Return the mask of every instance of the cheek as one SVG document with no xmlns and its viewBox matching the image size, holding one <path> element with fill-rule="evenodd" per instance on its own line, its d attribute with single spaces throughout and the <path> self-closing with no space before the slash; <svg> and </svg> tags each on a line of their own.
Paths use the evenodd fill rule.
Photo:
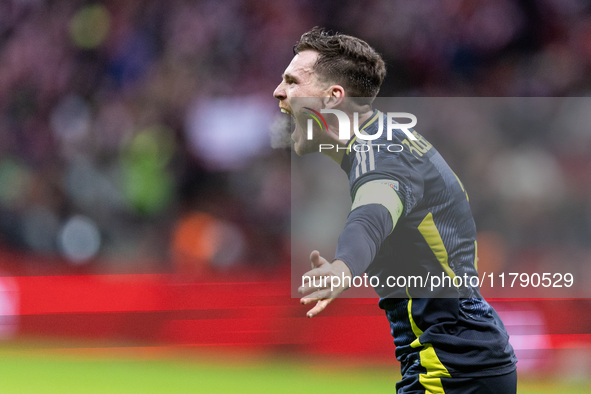
<svg viewBox="0 0 591 394">
<path fill-rule="evenodd" d="M 301 90 L 297 85 L 293 85 L 289 87 L 288 87 L 287 91 L 289 96 L 294 97 L 298 97 L 298 94 L 300 94 Z"/>
<path fill-rule="evenodd" d="M 312 90 L 309 86 L 295 85 L 291 87 L 290 86 L 289 93 L 291 97 L 315 97 L 313 93 L 313 88 Z"/>
</svg>

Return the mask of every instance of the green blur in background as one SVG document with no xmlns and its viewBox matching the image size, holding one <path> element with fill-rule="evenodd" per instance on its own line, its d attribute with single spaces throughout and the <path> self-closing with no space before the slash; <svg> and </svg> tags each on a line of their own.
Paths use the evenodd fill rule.
<svg viewBox="0 0 591 394">
<path fill-rule="evenodd" d="M 357 362 L 347 362 L 333 358 L 308 360 L 299 359 L 247 357 L 206 356 L 194 351 L 164 350 L 156 348 L 79 348 L 44 349 L 40 344 L 20 346 L 15 344 L 0 348 L 0 360 L 1 392 L 6 394 L 93 393 L 267 393 L 370 393 L 394 393 L 395 383 L 400 377 L 395 367 L 362 365 Z M 549 393 L 574 394 L 591 392 L 591 381 L 564 381 L 527 375 L 519 377 L 518 394 L 542 394 Z"/>
</svg>

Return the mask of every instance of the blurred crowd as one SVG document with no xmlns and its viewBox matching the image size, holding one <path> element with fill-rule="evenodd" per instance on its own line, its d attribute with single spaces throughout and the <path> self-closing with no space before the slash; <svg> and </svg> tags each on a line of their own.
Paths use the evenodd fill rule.
<svg viewBox="0 0 591 394">
<path fill-rule="evenodd" d="M 8 0 L 0 2 L 0 249 L 57 257 L 73 266 L 92 266 L 102 271 L 175 270 L 194 273 L 212 266 L 222 269 L 243 265 L 267 268 L 287 263 L 290 253 L 290 212 L 291 186 L 289 149 L 272 149 L 269 128 L 281 117 L 272 93 L 292 55 L 291 47 L 303 32 L 317 25 L 365 38 L 384 56 L 389 72 L 379 96 L 587 96 L 591 90 L 591 3 L 583 0 L 496 0 L 362 1 L 178 0 L 96 1 Z M 424 134 L 442 151 L 471 192 L 476 220 L 492 256 L 503 251 L 502 261 L 540 261 L 539 255 L 562 254 L 560 258 L 591 260 L 591 134 L 584 108 L 590 104 L 581 97 L 572 104 L 582 106 L 578 127 L 563 138 L 537 129 L 512 127 L 475 130 L 469 144 L 451 144 L 444 127 L 433 135 Z M 476 144 L 490 134 L 498 149 L 479 152 Z"/>
</svg>

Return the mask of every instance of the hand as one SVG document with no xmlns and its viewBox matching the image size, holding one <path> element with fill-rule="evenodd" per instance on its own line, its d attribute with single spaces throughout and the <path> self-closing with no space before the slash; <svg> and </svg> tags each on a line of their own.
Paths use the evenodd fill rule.
<svg viewBox="0 0 591 394">
<path fill-rule="evenodd" d="M 306 316 L 310 318 L 315 316 L 325 309 L 328 304 L 348 287 L 347 285 L 351 283 L 352 274 L 347 265 L 341 260 L 336 260 L 330 264 L 325 258 L 320 256 L 319 252 L 315 250 L 310 255 L 312 269 L 303 275 L 312 279 L 297 290 L 301 294 L 309 294 L 300 299 L 301 304 L 306 305 L 316 301 L 316 306 L 307 312 Z M 314 284 L 321 286 L 311 286 Z"/>
</svg>

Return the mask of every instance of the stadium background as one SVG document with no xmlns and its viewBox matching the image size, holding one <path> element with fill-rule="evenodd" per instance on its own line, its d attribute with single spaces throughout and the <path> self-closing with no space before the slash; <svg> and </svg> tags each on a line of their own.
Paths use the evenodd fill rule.
<svg viewBox="0 0 591 394">
<path fill-rule="evenodd" d="M 289 298 L 290 206 L 292 187 L 289 151 L 271 148 L 269 129 L 282 119 L 272 93 L 292 55 L 291 47 L 301 34 L 316 24 L 362 37 L 376 47 L 388 63 L 388 75 L 380 96 L 579 96 L 583 106 L 591 88 L 591 5 L 586 1 L 345 1 L 103 1 L 6 0 L 0 3 L 0 316 L 2 375 L 9 392 L 106 392 L 129 392 L 129 382 L 148 381 L 145 392 L 161 392 L 184 380 L 181 391 L 231 392 L 232 375 L 243 391 L 284 392 L 308 385 L 310 392 L 370 389 L 392 389 L 397 372 L 386 321 L 372 300 L 338 300 L 318 319 L 306 320 L 297 300 Z M 502 271 L 539 272 L 577 262 L 581 277 L 588 277 L 591 254 L 591 135 L 584 117 L 577 133 L 557 137 L 538 129 L 473 130 L 471 135 L 426 135 L 448 159 L 469 190 L 479 233 L 480 260 Z M 495 306 L 503 315 L 519 353 L 522 387 L 537 393 L 562 387 L 564 392 L 588 392 L 591 367 L 591 321 L 588 298 L 563 300 L 497 300 Z M 44 376 L 44 384 L 32 389 L 30 376 Z"/>
</svg>

